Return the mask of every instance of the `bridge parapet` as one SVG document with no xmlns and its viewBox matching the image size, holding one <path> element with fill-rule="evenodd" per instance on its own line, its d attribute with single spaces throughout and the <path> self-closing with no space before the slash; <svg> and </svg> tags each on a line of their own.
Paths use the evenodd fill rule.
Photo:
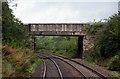
<svg viewBox="0 0 120 79">
<path fill-rule="evenodd" d="M 85 35 L 85 32 L 83 31 L 83 27 L 87 25 L 88 25 L 90 24 L 86 24 L 74 23 L 44 23 L 40 24 L 29 24 L 29 30 L 30 34 L 37 35 Z"/>
</svg>

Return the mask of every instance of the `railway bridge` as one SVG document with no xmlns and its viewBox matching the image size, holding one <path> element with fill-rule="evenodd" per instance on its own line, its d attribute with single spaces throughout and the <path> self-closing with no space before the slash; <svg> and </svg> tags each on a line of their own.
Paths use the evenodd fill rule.
<svg viewBox="0 0 120 79">
<path fill-rule="evenodd" d="M 79 23 L 29 23 L 31 24 L 26 24 L 25 27 L 26 25 L 29 30 L 30 42 L 30 46 L 34 51 L 35 49 L 35 36 L 77 36 L 78 38 L 78 50 L 77 54 L 78 54 L 77 56 L 81 58 L 82 58 L 84 48 L 83 50 L 83 43 L 84 37 L 86 34 L 83 29 L 85 25 L 89 26 L 89 24 Z"/>
</svg>

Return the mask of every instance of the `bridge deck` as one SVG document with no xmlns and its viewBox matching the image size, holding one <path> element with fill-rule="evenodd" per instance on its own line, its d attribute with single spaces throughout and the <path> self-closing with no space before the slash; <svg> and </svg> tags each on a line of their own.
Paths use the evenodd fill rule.
<svg viewBox="0 0 120 79">
<path fill-rule="evenodd" d="M 68 35 L 85 35 L 84 30 L 83 32 L 83 27 L 87 25 L 88 26 L 90 25 L 88 24 L 74 23 L 44 23 L 38 24 L 32 23 L 34 24 L 28 24 L 29 28 L 29 30 L 30 34 L 37 35 L 65 35 L 63 36 Z"/>
</svg>

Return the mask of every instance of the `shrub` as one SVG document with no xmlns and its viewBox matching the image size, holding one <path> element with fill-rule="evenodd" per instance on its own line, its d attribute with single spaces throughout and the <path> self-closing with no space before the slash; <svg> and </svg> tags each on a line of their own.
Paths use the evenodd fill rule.
<svg viewBox="0 0 120 79">
<path fill-rule="evenodd" d="M 120 70 L 120 51 L 119 54 L 114 56 L 115 57 L 112 57 L 108 64 L 108 69 L 113 70 Z"/>
<path fill-rule="evenodd" d="M 3 66 L 3 70 L 4 72 L 3 73 L 4 77 L 8 77 L 12 75 L 14 72 L 14 75 L 18 77 L 19 76 L 26 76 L 28 75 L 26 74 L 30 73 L 23 70 L 26 69 L 30 67 L 32 63 L 32 61 L 31 63 L 33 56 L 34 58 L 34 54 L 33 51 L 32 51 L 28 49 L 18 48 L 20 49 L 16 48 L 18 49 L 14 48 L 11 48 L 13 47 L 6 45 L 8 46 L 3 46 L 4 48 L 3 49 L 3 53 L 6 53 L 4 54 L 3 55 L 3 62 L 4 62 Z M 26 75 L 24 75 L 25 73 Z M 10 73 L 7 73 L 8 72 Z"/>
<path fill-rule="evenodd" d="M 98 23 L 94 24 L 93 25 L 91 28 L 91 30 L 92 28 L 95 34 L 95 40 L 94 49 L 91 49 L 87 52 L 89 52 L 86 57 L 86 58 L 88 61 L 92 61 L 95 60 L 94 62 L 98 64 L 103 66 L 107 66 L 109 68 L 107 69 L 114 70 L 120 70 L 120 53 L 119 55 L 120 51 L 119 53 L 120 49 L 120 12 L 117 14 L 115 14 L 107 19 L 107 22 L 102 23 L 102 22 L 100 23 L 100 21 L 98 25 Z M 95 29 L 98 28 L 100 29 Z M 100 25 L 100 28 L 99 26 Z"/>
</svg>

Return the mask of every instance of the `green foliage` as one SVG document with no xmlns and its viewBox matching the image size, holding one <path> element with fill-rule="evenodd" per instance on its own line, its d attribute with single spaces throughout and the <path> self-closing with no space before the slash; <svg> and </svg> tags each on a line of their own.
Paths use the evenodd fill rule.
<svg viewBox="0 0 120 79">
<path fill-rule="evenodd" d="M 33 64 L 34 64 L 33 60 L 34 54 L 32 50 L 28 49 L 18 48 L 20 49 L 16 48 L 18 49 L 14 48 L 9 47 L 11 46 L 4 46 L 4 49 L 3 47 L 2 52 L 5 54 L 2 55 L 3 59 L 2 62 L 5 64 L 2 65 L 3 73 L 2 72 L 4 78 L 5 77 L 11 77 L 9 76 L 13 77 L 17 77 L 24 76 L 25 77 L 30 75 L 29 71 L 25 71 L 26 69 L 30 70 L 29 69 L 32 65 Z"/>
<path fill-rule="evenodd" d="M 116 14 L 114 16 L 110 17 L 110 20 L 109 18 L 107 23 L 102 26 L 104 27 L 100 29 L 96 34 L 96 44 L 95 45 L 98 50 L 99 48 L 98 52 L 101 54 L 99 55 L 103 57 L 114 56 L 117 52 L 119 49 L 120 51 L 120 37 L 119 39 L 120 35 L 119 31 L 120 29 L 120 15 Z"/>
<path fill-rule="evenodd" d="M 102 28 L 104 23 L 101 23 L 101 21 L 97 22 L 94 22 L 92 25 L 88 26 L 89 25 L 84 26 L 84 29 L 83 29 L 86 33 L 90 34 L 94 34 L 95 35 L 97 31 L 101 28 Z"/>
<path fill-rule="evenodd" d="M 39 58 L 33 58 L 31 62 L 33 64 L 28 66 L 30 67 L 25 68 L 25 70 L 23 71 L 30 73 L 28 74 L 32 74 L 35 70 L 35 69 L 40 62 L 42 60 Z"/>
<path fill-rule="evenodd" d="M 86 53 L 86 58 L 90 59 L 98 64 L 100 63 L 103 65 L 107 66 L 105 65 L 107 65 L 108 69 L 115 70 L 120 70 L 120 57 L 119 53 L 120 49 L 120 13 L 116 14 L 110 17 L 107 21 L 108 22 L 100 23 L 101 22 L 93 24 L 92 28 L 90 28 L 94 30 L 92 32 L 96 34 L 94 34 L 95 36 L 95 43 L 93 48 L 95 48 L 91 50 L 91 48 L 88 53 L 87 55 Z M 106 60 L 107 60 L 108 62 L 106 63 L 105 59 Z M 102 64 L 101 61 L 104 63 L 105 64 Z M 109 61 L 108 61 L 108 60 L 107 59 L 109 59 Z"/>
<path fill-rule="evenodd" d="M 74 57 L 77 51 L 77 37 L 68 37 L 62 36 L 64 37 L 58 36 L 49 36 L 47 37 L 43 36 L 41 37 L 37 37 L 36 40 L 36 50 L 38 50 L 42 52 L 50 52 L 64 55 L 72 57 L 73 55 Z"/>
<path fill-rule="evenodd" d="M 28 32 L 26 28 L 21 21 L 18 20 L 20 19 L 15 18 L 15 16 L 13 14 L 12 9 L 9 8 L 8 2 L 3 2 L 2 5 L 2 44 L 3 42 L 2 55 L 3 59 L 2 62 L 4 63 L 2 68 L 3 70 L 3 77 L 23 77 L 30 76 L 30 74 L 33 68 L 31 67 L 32 63 L 32 61 L 31 63 L 33 56 L 34 58 L 34 54 L 33 51 L 27 48 L 29 46 L 28 41 L 29 43 L 28 38 Z M 5 66 L 8 65 L 9 62 L 10 64 L 9 66 Z M 14 70 L 13 71 L 11 67 L 13 67 Z M 12 1 L 14 0 L 9 0 Z M 0 19 L 1 21 L 1 17 Z M 7 68 L 8 67 L 10 68 Z"/>
<path fill-rule="evenodd" d="M 120 78 L 120 73 L 114 72 L 112 74 L 113 77 L 117 77 Z"/>
<path fill-rule="evenodd" d="M 119 54 L 114 56 L 115 57 L 111 58 L 110 62 L 108 64 L 108 69 L 113 70 L 120 70 L 120 51 Z"/>
<path fill-rule="evenodd" d="M 12 13 L 13 13 L 11 9 L 10 10 L 9 6 L 7 2 L 3 2 L 2 5 L 2 33 L 3 37 L 2 40 L 3 44 L 6 44 L 7 43 L 13 46 L 14 47 L 18 47 L 23 46 L 24 47 L 28 45 L 28 34 L 26 29 L 24 25 L 23 25 L 21 21 L 20 21 L 16 18 L 15 17 Z"/>
<path fill-rule="evenodd" d="M 85 60 L 89 62 L 89 63 L 93 63 L 95 58 L 95 54 L 94 56 L 95 53 L 93 53 L 94 51 L 93 47 L 92 49 L 91 47 L 90 51 L 86 51 L 85 54 Z"/>
</svg>

